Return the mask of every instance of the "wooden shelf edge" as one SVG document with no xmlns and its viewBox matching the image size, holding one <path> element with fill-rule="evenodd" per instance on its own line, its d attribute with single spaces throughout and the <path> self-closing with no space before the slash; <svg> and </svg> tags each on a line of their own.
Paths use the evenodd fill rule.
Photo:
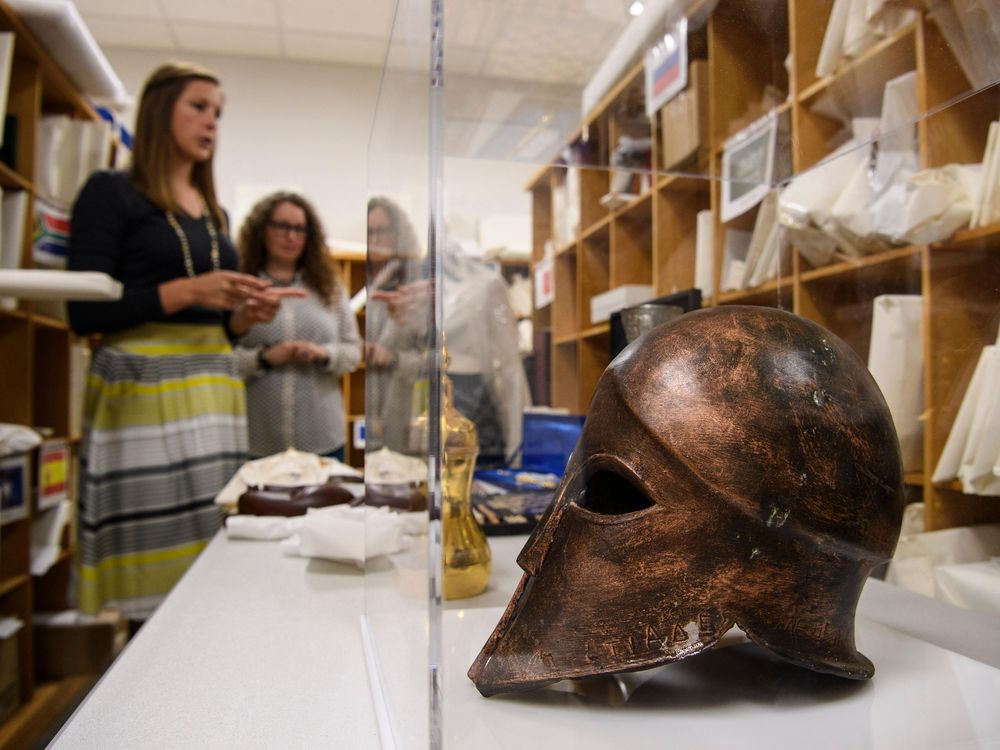
<svg viewBox="0 0 1000 750">
<path fill-rule="evenodd" d="M 32 313 L 32 320 L 37 327 L 68 332 L 70 331 L 68 322 L 47 316 Z"/>
<path fill-rule="evenodd" d="M 910 472 L 904 472 L 903 481 L 905 486 L 923 487 L 924 481 L 924 475 L 922 471 L 914 471 Z"/>
<path fill-rule="evenodd" d="M 555 169 L 555 165 L 547 164 L 540 167 L 536 170 L 525 184 L 524 189 L 527 192 L 532 192 L 540 187 L 539 183 Z"/>
<path fill-rule="evenodd" d="M 904 246 L 906 247 L 886 251 L 854 260 L 843 261 L 800 273 L 801 282 L 813 281 L 854 271 L 919 255 L 921 251 L 921 246 L 917 245 Z"/>
<path fill-rule="evenodd" d="M 23 310 L 17 309 L 12 309 L 0 308 L 0 319 L 5 318 L 26 322 L 31 318 L 31 314 Z"/>
<path fill-rule="evenodd" d="M 610 322 L 603 322 L 596 325 L 592 326 L 580 331 L 577 338 L 582 339 L 589 338 L 609 333 L 610 329 Z"/>
<path fill-rule="evenodd" d="M 23 585 L 31 580 L 31 576 L 25 573 L 13 576 L 0 580 L 0 596 L 4 596 Z"/>
<path fill-rule="evenodd" d="M 35 190 L 31 181 L 24 177 L 6 164 L 0 161 L 0 186 L 7 188 L 22 189 L 30 193 L 34 194 Z"/>
<path fill-rule="evenodd" d="M 635 198 L 613 210 L 613 216 L 616 218 L 625 218 L 627 214 L 643 207 L 643 204 L 649 202 L 651 206 L 651 200 L 653 193 L 653 189 L 649 189 L 640 194 Z"/>
<path fill-rule="evenodd" d="M 945 482 L 933 482 L 932 485 L 934 488 L 955 491 L 967 496 L 968 497 L 988 497 L 990 496 L 978 495 L 967 495 L 964 491 L 963 486 L 960 480 L 956 479 Z"/>
<path fill-rule="evenodd" d="M 713 178 L 709 175 L 683 174 L 676 173 L 661 175 L 654 186 L 657 191 L 670 192 L 708 192 Z"/>
<path fill-rule="evenodd" d="M 579 240 L 583 241 L 588 239 L 602 230 L 609 227 L 613 214 L 609 212 L 608 214 L 592 224 L 579 234 Z"/>
<path fill-rule="evenodd" d="M 99 675 L 93 674 L 68 676 L 59 680 L 42 682 L 36 685 L 33 697 L 21 706 L 0 727 L 0 750 L 18 750 L 35 746 L 51 728 L 53 724 L 63 718 L 98 680 Z"/>
<path fill-rule="evenodd" d="M 1000 222 L 995 222 L 985 227 L 980 227 L 973 229 L 965 229 L 957 231 L 951 238 L 932 244 L 931 247 L 936 249 L 957 247 L 971 243 L 993 238 L 1000 237 Z"/>
<path fill-rule="evenodd" d="M 794 285 L 794 278 L 791 276 L 786 276 L 777 279 L 773 279 L 763 284 L 753 288 L 722 292 L 718 297 L 717 304 L 731 304 L 739 300 L 748 299 L 764 294 L 775 292 L 783 288 L 792 289 Z"/>
<path fill-rule="evenodd" d="M 564 334 L 557 336 L 553 336 L 553 344 L 558 346 L 576 342 L 578 337 L 578 333 L 570 333 L 568 334 Z"/>
<path fill-rule="evenodd" d="M 575 249 L 576 243 L 577 241 L 574 239 L 556 248 L 554 252 L 554 257 L 558 257 L 567 254 Z"/>
</svg>

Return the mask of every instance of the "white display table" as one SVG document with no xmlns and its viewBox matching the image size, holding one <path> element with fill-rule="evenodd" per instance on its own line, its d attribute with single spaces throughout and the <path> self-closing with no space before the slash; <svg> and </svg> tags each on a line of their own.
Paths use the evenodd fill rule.
<svg viewBox="0 0 1000 750">
<path fill-rule="evenodd" d="M 403 582 L 400 565 L 374 565 L 368 580 L 352 566 L 282 556 L 276 542 L 229 541 L 221 533 L 133 640 L 50 746 L 58 750 L 73 748 L 379 748 L 380 744 L 360 623 L 367 609 L 385 700 L 379 708 L 392 725 L 396 747 L 426 747 L 425 737 L 404 714 L 427 716 L 420 688 L 426 684 L 424 651 L 415 655 L 406 628 L 424 628 L 412 590 L 404 594 L 414 606 L 394 620 L 384 606 L 387 582 Z M 871 580 L 866 588 L 858 616 L 858 646 L 876 663 L 876 678 L 863 684 L 823 677 L 779 662 L 751 644 L 718 650 L 661 670 L 622 709 L 591 704 L 552 690 L 511 697 L 481 698 L 464 673 L 496 622 L 520 573 L 513 561 L 525 537 L 493 538 L 494 575 L 484 596 L 449 604 L 444 614 L 444 743 L 446 748 L 662 748 L 753 747 L 1000 748 L 1000 620 L 967 612 Z M 408 695 L 421 705 L 402 706 Z"/>
</svg>

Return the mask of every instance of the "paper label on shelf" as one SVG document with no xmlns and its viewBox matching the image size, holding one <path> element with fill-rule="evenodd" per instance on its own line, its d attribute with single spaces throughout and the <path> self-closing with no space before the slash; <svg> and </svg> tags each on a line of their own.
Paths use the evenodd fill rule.
<svg viewBox="0 0 1000 750">
<path fill-rule="evenodd" d="M 40 509 L 47 508 L 59 503 L 67 497 L 68 461 L 68 452 L 66 444 L 62 441 L 44 443 L 39 450 L 39 476 L 38 505 Z"/>
<path fill-rule="evenodd" d="M 553 272 L 553 262 L 551 258 L 545 258 L 535 265 L 534 275 L 535 287 L 534 291 L 535 305 L 535 309 L 540 309 L 550 304 L 553 300 L 554 295 Z"/>
<path fill-rule="evenodd" d="M 687 86 L 688 64 L 687 43 L 687 19 L 685 16 L 671 26 L 663 37 L 644 54 L 644 62 L 646 114 L 651 119 L 659 109 Z"/>
</svg>

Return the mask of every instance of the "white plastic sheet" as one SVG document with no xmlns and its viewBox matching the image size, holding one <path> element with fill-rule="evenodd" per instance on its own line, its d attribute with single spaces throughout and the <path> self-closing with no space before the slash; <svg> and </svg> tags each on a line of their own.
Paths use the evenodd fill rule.
<svg viewBox="0 0 1000 750">
<path fill-rule="evenodd" d="M 920 471 L 923 465 L 923 351 L 922 328 L 923 304 L 921 295 L 880 295 L 874 301 L 868 365 L 888 404 L 899 439 L 904 471 Z"/>
</svg>

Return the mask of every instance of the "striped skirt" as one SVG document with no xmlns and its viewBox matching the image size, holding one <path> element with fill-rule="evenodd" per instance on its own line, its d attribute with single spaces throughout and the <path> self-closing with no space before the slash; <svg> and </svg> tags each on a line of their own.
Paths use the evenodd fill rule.
<svg viewBox="0 0 1000 750">
<path fill-rule="evenodd" d="M 213 498 L 246 459 L 246 418 L 243 380 L 237 375 L 228 340 L 220 326 L 148 323 L 120 333 L 107 335 L 94 355 L 86 393 L 86 429 L 81 453 L 79 609 L 92 613 L 111 606 L 129 618 L 142 619 L 150 615 L 221 526 L 222 515 Z"/>
</svg>

